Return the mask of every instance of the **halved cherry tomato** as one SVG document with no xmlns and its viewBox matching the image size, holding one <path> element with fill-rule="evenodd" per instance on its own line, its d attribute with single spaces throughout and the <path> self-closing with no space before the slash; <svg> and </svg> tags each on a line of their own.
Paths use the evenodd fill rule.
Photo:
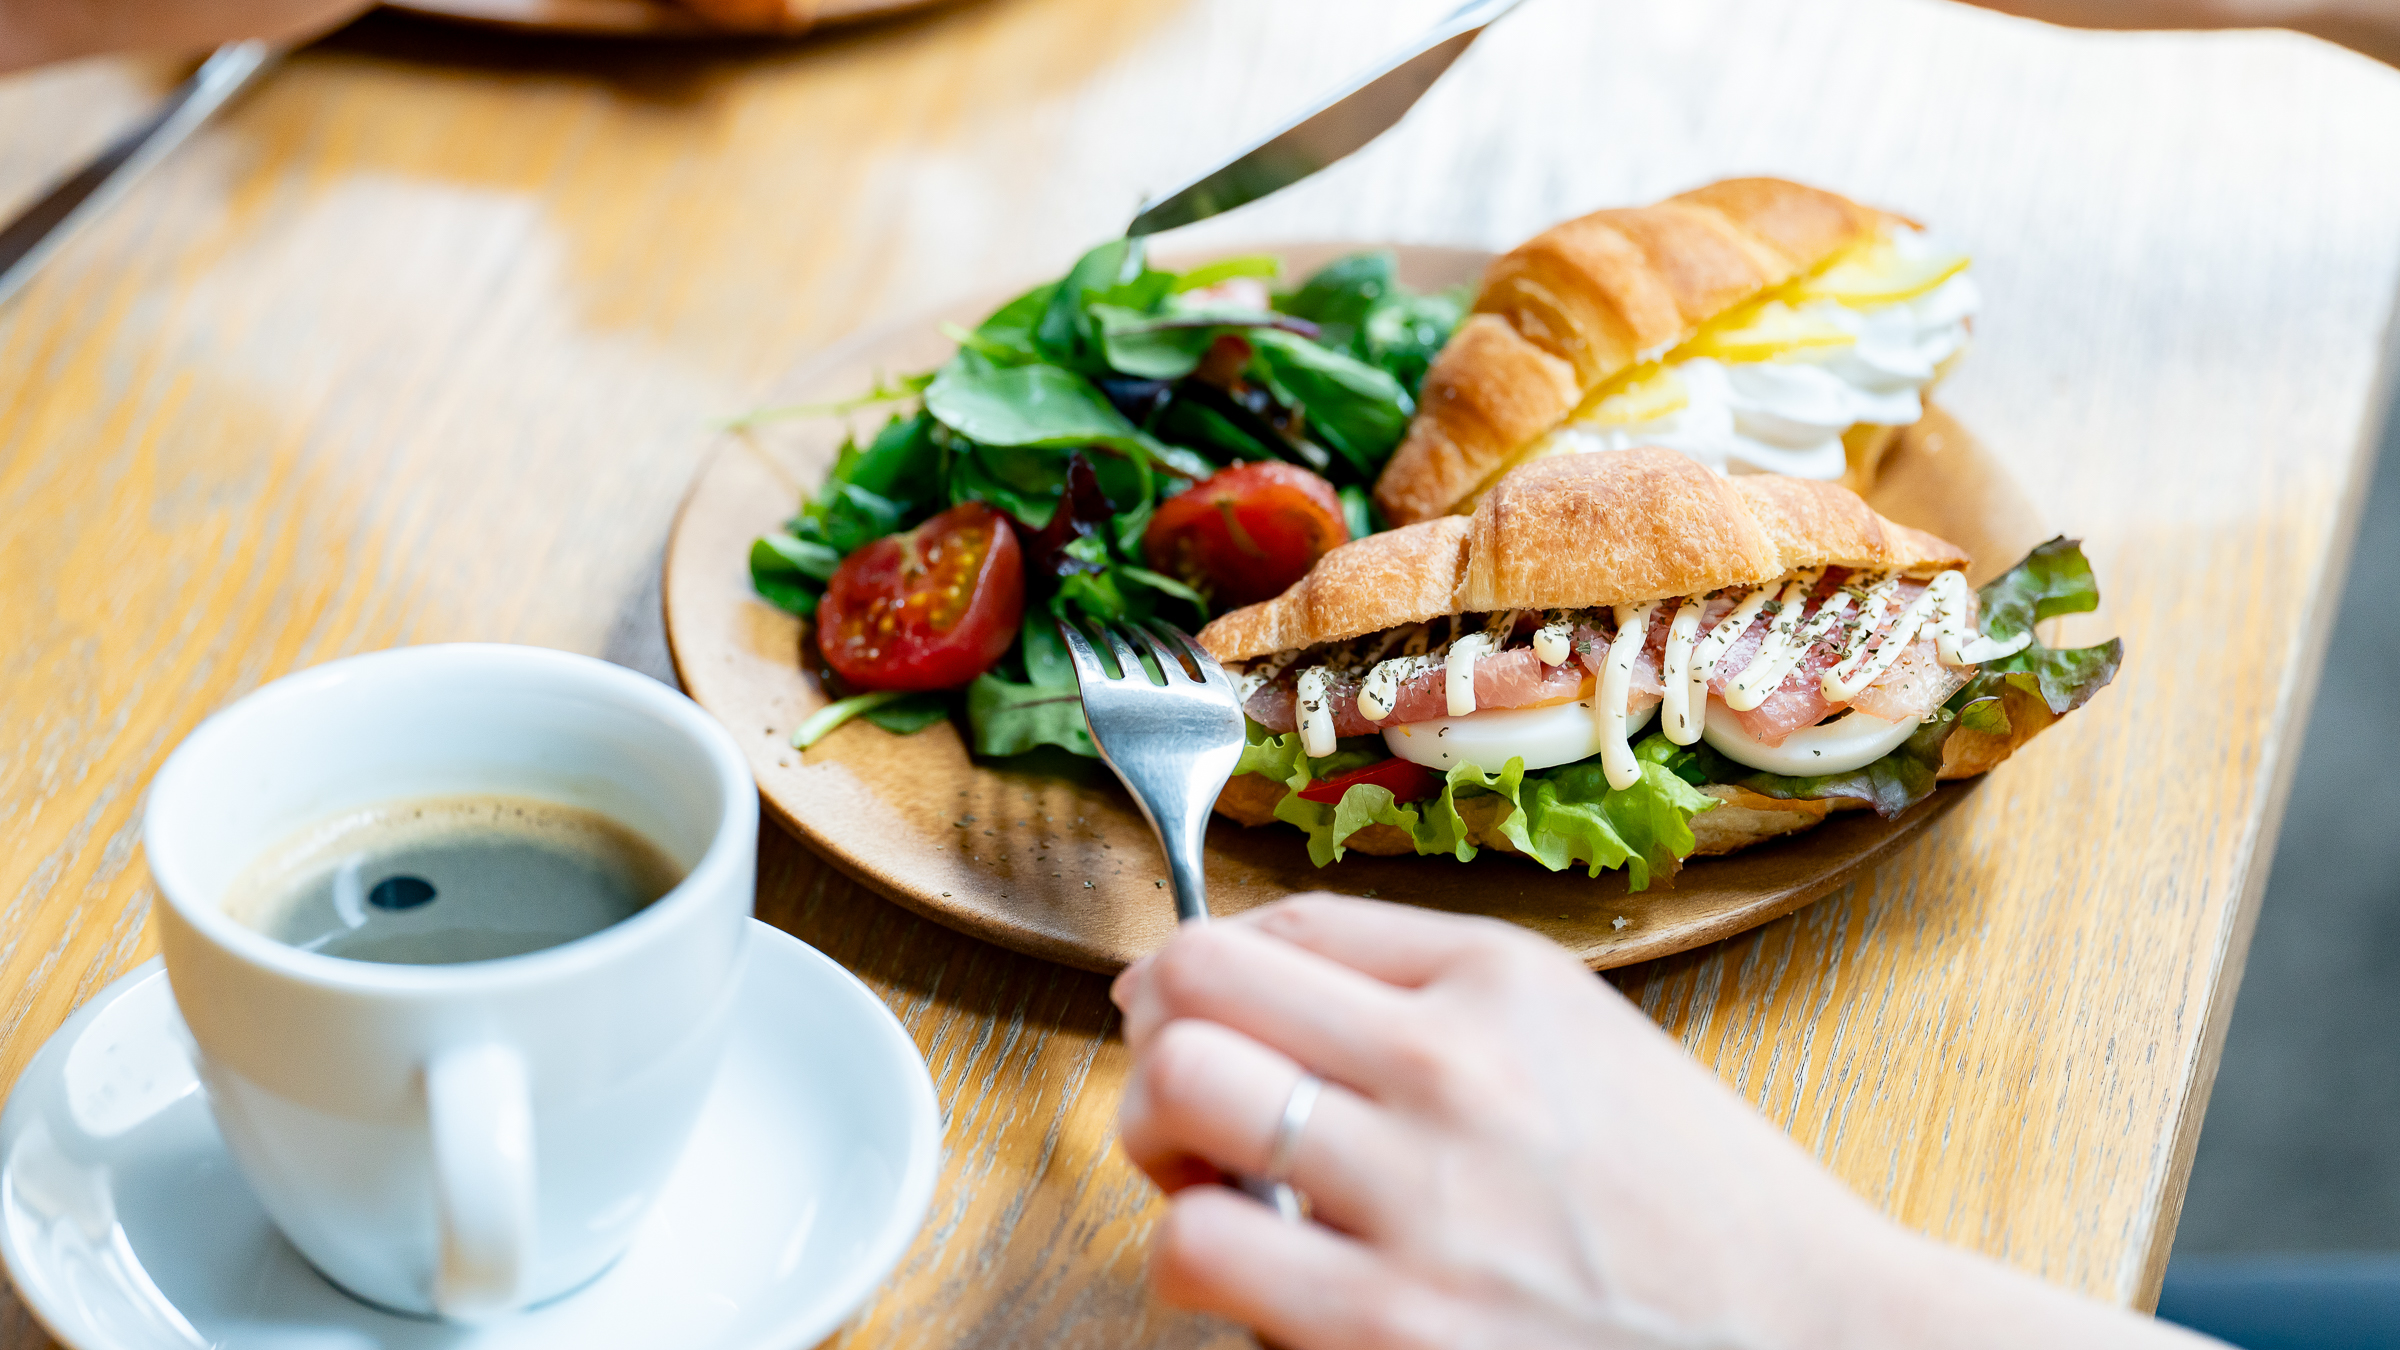
<svg viewBox="0 0 2400 1350">
<path fill-rule="evenodd" d="M 1407 760 L 1392 758 L 1326 779 L 1312 782 L 1298 793 L 1303 800 L 1337 805 L 1351 786 L 1366 784 L 1383 787 L 1392 792 L 1396 802 L 1405 803 L 1429 799 L 1440 794 L 1444 778 L 1430 769 Z"/>
<path fill-rule="evenodd" d="M 844 560 L 830 581 L 817 613 L 819 643 L 827 664 L 849 684 L 864 690 L 933 690 L 963 685 L 990 668 L 1015 640 L 1023 613 L 1024 579 L 1020 548 L 1006 518 L 986 505 L 970 502 L 954 507 L 909 531 L 867 543 Z"/>
<path fill-rule="evenodd" d="M 1222 607 L 1236 607 L 1275 597 L 1306 574 L 1319 556 L 1350 539 L 1340 500 L 1329 482 L 1295 465 L 1265 461 L 1228 468 L 1161 504 L 1146 530 L 1142 546 L 1151 566 L 1196 588 Z"/>
</svg>

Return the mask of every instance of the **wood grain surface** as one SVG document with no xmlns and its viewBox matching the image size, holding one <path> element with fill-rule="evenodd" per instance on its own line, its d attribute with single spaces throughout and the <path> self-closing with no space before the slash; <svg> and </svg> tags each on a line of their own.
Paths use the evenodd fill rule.
<svg viewBox="0 0 2400 1350">
<path fill-rule="evenodd" d="M 1057 756 L 979 766 L 949 724 L 901 737 L 856 721 L 803 753 L 790 747 L 791 730 L 828 702 L 818 677 L 798 660 L 808 629 L 755 594 L 747 564 L 752 541 L 788 520 L 802 492 L 823 480 L 848 437 L 871 438 L 889 407 L 840 416 L 781 417 L 724 431 L 678 515 L 663 566 L 667 638 L 683 688 L 731 730 L 750 758 L 769 814 L 845 873 L 924 916 L 1028 954 L 1111 974 L 1167 941 L 1175 922 L 1153 829 L 1105 768 Z M 1490 851 L 1470 865 L 1354 853 L 1330 870 L 1313 867 L 1301 834 L 1278 824 L 1251 830 L 1217 818 L 1205 844 L 1210 910 L 1221 918 L 1311 888 L 1332 888 L 1411 904 L 1503 917 L 1549 936 L 1598 970 L 1623 966 L 1703 946 L 1780 917 L 1836 889 L 1962 799 L 1970 786 L 1955 783 L 1892 822 L 1859 811 L 1728 858 L 1698 859 L 1669 884 L 1631 892 L 1622 873 L 1553 872 Z M 2004 464 L 1937 404 L 1882 457 L 1886 469 L 1867 497 L 1887 517 L 1949 539 L 1975 560 L 1969 580 L 1986 582 L 2052 534 Z M 783 409 L 835 406 L 893 374 L 934 368 L 955 349 L 943 326 L 972 324 L 1017 293 L 1004 288 L 849 338 L 775 385 L 770 403 Z M 1394 250 L 1403 284 L 1426 291 L 1479 281 L 1490 254 L 1405 244 Z M 1268 246 L 1297 278 L 1360 246 L 1274 242 Z M 1159 255 L 1177 271 L 1209 260 Z"/>
<path fill-rule="evenodd" d="M 73 1007 L 152 950 L 135 818 L 150 773 L 199 718 L 274 675 L 350 651 L 454 637 L 528 642 L 601 653 L 664 675 L 657 580 L 664 537 L 710 420 L 744 410 L 798 357 L 868 323 L 1062 266 L 1155 188 L 1204 166 L 1450 0 L 986 0 L 792 46 L 730 50 L 553 44 L 378 18 L 300 56 L 77 241 L 0 318 L 0 1025 L 4 1083 Z M 1717 0 L 1617 6 L 1550 0 L 1495 30 L 1394 136 L 1288 196 L 1193 231 L 1194 248 L 1265 238 L 1390 238 L 1500 247 L 1568 213 L 1759 169 L 1810 179 L 1925 219 L 1973 251 L 1991 302 L 1948 399 L 2066 529 L 2089 537 L 2109 600 L 2068 637 L 2122 633 L 2134 657 L 2114 687 L 1850 889 L 1733 942 L 1620 974 L 1625 989 L 1848 1181 L 1905 1222 L 2107 1299 L 2154 1297 L 2359 496 L 2360 439 L 2400 260 L 2400 75 L 2288 35 L 2079 36 L 1919 0 Z M 760 911 L 864 972 L 926 1046 L 949 1114 L 945 1172 L 928 1229 L 842 1346 L 1235 1346 L 1239 1332 L 1157 1306 L 1140 1275 L 1155 1199 L 1110 1143 L 1124 1057 L 1098 979 L 975 943 L 873 898 L 770 831 Z M 27 197 L 174 74 L 148 60 L 94 63 L 0 80 L 0 199 Z M 0 1348 L 44 1344 L 19 1307 L 0 1297 Z"/>
</svg>

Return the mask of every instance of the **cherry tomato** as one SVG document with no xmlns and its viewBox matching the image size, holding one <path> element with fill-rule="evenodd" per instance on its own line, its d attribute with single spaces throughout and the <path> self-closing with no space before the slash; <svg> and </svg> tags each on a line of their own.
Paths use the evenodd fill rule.
<svg viewBox="0 0 2400 1350">
<path fill-rule="evenodd" d="M 1330 483 L 1299 466 L 1265 461 L 1228 468 L 1160 504 L 1145 533 L 1142 547 L 1152 567 L 1198 589 L 1220 607 L 1238 607 L 1275 597 L 1306 574 L 1319 556 L 1350 539 L 1339 498 Z"/>
<path fill-rule="evenodd" d="M 1006 518 L 986 505 L 971 502 L 954 507 L 909 531 L 874 541 L 846 557 L 830 581 L 817 613 L 818 642 L 828 665 L 849 684 L 864 690 L 933 690 L 963 685 L 990 668 L 1015 640 L 1023 613 L 1024 579 L 1019 545 Z"/>
<path fill-rule="evenodd" d="M 1360 784 L 1380 786 L 1392 792 L 1396 802 L 1405 803 L 1428 799 L 1439 795 L 1445 779 L 1430 769 L 1406 760 L 1392 758 L 1326 779 L 1312 782 L 1298 793 L 1303 800 L 1338 805 L 1348 788 Z"/>
</svg>

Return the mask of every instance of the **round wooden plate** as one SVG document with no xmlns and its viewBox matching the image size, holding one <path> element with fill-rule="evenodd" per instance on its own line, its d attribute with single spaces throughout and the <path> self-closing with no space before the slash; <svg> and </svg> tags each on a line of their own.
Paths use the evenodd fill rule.
<svg viewBox="0 0 2400 1350">
<path fill-rule="evenodd" d="M 942 0 L 820 0 L 809 23 L 795 23 L 769 30 L 747 30 L 703 20 L 698 14 L 665 0 L 386 0 L 387 7 L 421 16 L 516 30 L 617 36 L 711 37 L 761 31 L 777 36 L 790 36 L 817 26 L 862 21 L 943 3 Z"/>
<path fill-rule="evenodd" d="M 840 418 L 811 418 L 727 434 L 684 502 L 667 551 L 664 590 L 671 652 L 686 690 L 731 729 L 749 754 L 771 813 L 842 870 L 916 912 L 1003 946 L 1094 971 L 1112 972 L 1163 943 L 1175 924 L 1159 849 L 1144 820 L 1104 766 L 1057 752 L 1005 763 L 975 763 L 950 724 L 905 737 L 853 722 L 803 754 L 788 747 L 791 729 L 826 700 L 797 659 L 806 626 L 753 594 L 746 565 L 752 539 L 785 521 L 825 474 L 849 426 Z M 1228 915 L 1304 889 L 1325 889 L 1506 918 L 1553 937 L 1598 969 L 1641 961 L 1711 943 L 1793 911 L 1833 890 L 1959 800 L 1970 784 L 1951 784 L 1896 821 L 1848 812 L 1807 833 L 1720 859 L 1694 860 L 1668 888 L 1629 893 L 1621 874 L 1551 873 L 1530 862 L 1489 852 L 1474 861 L 1353 856 L 1324 870 L 1311 866 L 1299 831 L 1213 821 L 1206 863 L 1212 911 Z M 1936 409 L 1891 451 L 1872 500 L 1886 515 L 1952 539 L 1996 572 L 2047 534 L 2014 481 L 1957 423 Z M 940 321 L 972 324 L 1014 291 L 961 301 L 938 314 L 857 337 L 799 368 L 777 393 L 776 405 L 832 402 L 869 389 L 879 377 L 932 368 L 951 354 Z M 1403 280 L 1423 290 L 1476 279 L 1491 255 L 1457 248 L 1399 247 Z M 1360 244 L 1277 248 L 1294 276 Z M 882 414 L 872 410 L 853 419 L 869 435 Z"/>
</svg>

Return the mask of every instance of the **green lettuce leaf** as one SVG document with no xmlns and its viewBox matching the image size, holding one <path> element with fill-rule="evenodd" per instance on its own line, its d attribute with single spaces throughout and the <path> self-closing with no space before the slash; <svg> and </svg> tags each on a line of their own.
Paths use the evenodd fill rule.
<svg viewBox="0 0 2400 1350">
<path fill-rule="evenodd" d="M 1416 408 L 1410 395 L 1391 374 L 1348 354 L 1281 330 L 1259 329 L 1247 334 L 1256 353 L 1251 370 L 1285 406 L 1301 411 L 1314 438 L 1339 455 L 1358 474 L 1371 481 L 1397 447 Z"/>
<path fill-rule="evenodd" d="M 1281 311 L 1319 324 L 1322 344 L 1372 364 L 1394 377 L 1412 399 L 1417 395 L 1431 362 L 1463 319 L 1473 297 L 1470 287 L 1423 295 L 1409 294 L 1397 281 L 1397 256 L 1387 250 L 1348 255 L 1327 265 L 1276 302 Z"/>
<path fill-rule="evenodd" d="M 1555 872 L 1581 862 L 1595 878 L 1604 870 L 1625 867 L 1630 890 L 1645 890 L 1654 879 L 1672 878 L 1697 843 L 1689 821 L 1718 804 L 1660 764 L 1643 762 L 1641 779 L 1626 789 L 1612 789 L 1596 761 L 1584 761 L 1531 776 L 1519 801 L 1526 837 L 1519 847 Z"/>
<path fill-rule="evenodd" d="M 2123 659 L 2122 640 L 2114 639 L 2093 647 L 2054 650 L 2036 641 L 2018 653 L 1985 663 L 1975 682 L 1953 706 L 1974 708 L 1979 730 L 2005 732 L 2009 727 L 1994 684 L 2003 679 L 2029 693 L 2038 694 L 2055 717 L 2079 708 L 2112 680 Z M 2008 640 L 2028 631 L 2040 620 L 2094 610 L 2100 601 L 2097 583 L 2077 541 L 2061 536 L 2038 546 L 2021 564 L 1979 591 L 1985 633 Z"/>
<path fill-rule="evenodd" d="M 1021 754 L 1044 745 L 1057 746 L 1084 757 L 1096 759 L 1098 752 L 1089 735 L 1071 658 L 1055 626 L 1050 610 L 1036 607 L 1026 612 L 1017 646 L 999 664 L 968 687 L 966 703 L 971 738 L 976 754 L 1000 757 Z"/>
<path fill-rule="evenodd" d="M 1348 839 L 1371 824 L 1389 825 L 1410 836 L 1419 855 L 1446 854 L 1463 862 L 1478 855 L 1459 802 L 1486 796 L 1505 800 L 1497 828 L 1516 850 L 1554 871 L 1584 864 L 1592 876 L 1622 866 L 1635 891 L 1673 875 L 1696 844 L 1689 821 L 1717 804 L 1658 763 L 1645 763 L 1642 781 L 1623 791 L 1609 788 L 1596 762 L 1528 774 L 1514 757 L 1496 773 L 1466 764 L 1450 769 L 1439 796 L 1416 804 L 1399 804 L 1388 789 L 1370 784 L 1351 785 L 1337 805 L 1305 800 L 1298 794 L 1311 784 L 1386 758 L 1372 737 L 1341 743 L 1335 755 L 1313 760 L 1302 751 L 1297 734 L 1271 735 L 1251 722 L 1250 737 L 1235 773 L 1260 773 L 1288 788 L 1274 815 L 1308 834 L 1311 861 L 1321 868 L 1344 857 Z"/>
</svg>

